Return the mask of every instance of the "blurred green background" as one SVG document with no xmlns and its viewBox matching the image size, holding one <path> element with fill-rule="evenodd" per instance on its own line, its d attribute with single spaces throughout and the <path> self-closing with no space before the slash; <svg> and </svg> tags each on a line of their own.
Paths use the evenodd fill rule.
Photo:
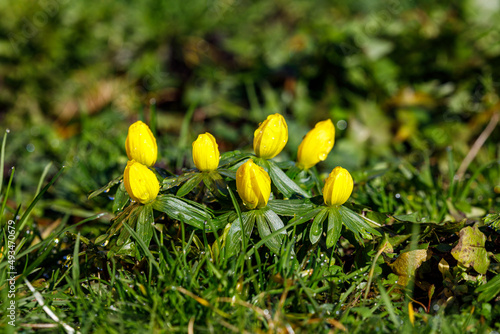
<svg viewBox="0 0 500 334">
<path fill-rule="evenodd" d="M 9 167 L 16 166 L 14 206 L 26 203 L 34 194 L 43 171 L 50 162 L 49 177 L 63 165 L 69 168 L 49 193 L 49 200 L 36 207 L 42 217 L 49 210 L 84 217 L 111 206 L 111 201 L 103 197 L 88 202 L 87 194 L 121 174 L 126 163 L 124 144 L 128 126 L 139 118 L 153 124 L 158 138 L 160 156 L 157 165 L 179 173 L 182 167 L 192 167 L 190 148 L 198 133 L 209 131 L 215 135 L 222 152 L 235 149 L 250 150 L 254 128 L 270 113 L 284 113 L 289 126 L 290 138 L 285 150 L 277 159 L 294 158 L 302 137 L 318 121 L 331 117 L 336 127 L 336 145 L 327 160 L 318 167 L 323 173 L 338 165 L 348 168 L 360 182 L 372 175 L 396 168 L 404 174 L 403 164 L 429 173 L 429 178 L 440 180 L 458 167 L 500 107 L 498 96 L 500 85 L 500 5 L 498 1 L 478 0 L 436 2 L 405 0 L 379 1 L 265 1 L 223 0 L 159 1 L 155 0 L 91 2 L 81 0 L 3 1 L 0 5 L 0 116 L 2 130 L 9 129 L 4 180 L 9 176 Z M 466 199 L 469 204 L 487 203 L 490 208 L 500 206 L 500 171 L 498 164 L 484 170 L 472 187 L 481 190 L 476 197 Z M 465 174 L 465 178 L 500 156 L 500 132 L 496 128 L 481 147 Z"/>
</svg>

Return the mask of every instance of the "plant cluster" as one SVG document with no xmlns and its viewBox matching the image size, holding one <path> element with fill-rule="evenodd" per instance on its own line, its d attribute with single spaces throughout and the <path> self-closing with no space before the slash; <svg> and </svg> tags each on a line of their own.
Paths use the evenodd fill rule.
<svg viewBox="0 0 500 334">
<path fill-rule="evenodd" d="M 285 238 L 292 227 L 312 221 L 303 231 L 302 243 L 307 237 L 314 245 L 325 234 L 327 248 L 334 247 L 341 235 L 343 226 L 351 232 L 359 242 L 374 235 L 380 235 L 373 225 L 344 205 L 353 191 L 353 178 L 347 170 L 339 166 L 333 169 L 325 181 L 321 180 L 314 166 L 325 159 L 334 146 L 335 132 L 333 124 L 330 119 L 319 122 L 304 138 L 298 149 L 297 161 L 283 161 L 278 163 L 272 160 L 282 151 L 288 140 L 288 127 L 283 115 L 273 113 L 255 129 L 253 144 L 254 154 L 236 151 L 220 154 L 216 140 L 210 133 L 200 134 L 192 145 L 193 159 L 196 169 L 176 176 L 165 170 L 153 167 L 157 159 L 157 147 L 156 140 L 148 126 L 140 120 L 130 126 L 125 145 L 129 160 L 123 174 L 123 183 L 120 177 L 89 196 L 93 197 L 119 182 L 114 208 L 117 215 L 107 233 L 98 237 L 95 243 L 103 245 L 109 249 L 109 255 L 131 255 L 141 259 L 140 253 L 131 235 L 137 236 L 147 247 L 153 238 L 153 228 L 162 229 L 162 224 L 156 224 L 165 214 L 170 221 L 186 224 L 202 233 L 213 233 L 212 256 L 227 259 L 234 255 L 247 251 L 247 246 L 264 243 L 270 251 L 279 255 Z M 260 240 L 254 238 L 253 233 L 255 224 Z"/>
</svg>

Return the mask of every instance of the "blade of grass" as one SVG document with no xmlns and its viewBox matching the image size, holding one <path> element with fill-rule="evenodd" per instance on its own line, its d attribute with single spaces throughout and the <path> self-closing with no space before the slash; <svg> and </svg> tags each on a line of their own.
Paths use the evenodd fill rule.
<svg viewBox="0 0 500 334">
<path fill-rule="evenodd" d="M 40 192 L 33 200 L 21 218 L 19 222 L 19 226 L 16 232 L 17 232 L 16 238 L 18 237 L 17 236 L 22 230 L 31 212 L 37 203 L 43 196 L 45 193 L 54 183 L 62 173 L 65 169 L 64 165 L 61 169 L 51 180 Z"/>
<path fill-rule="evenodd" d="M 387 311 L 388 311 L 390 320 L 394 323 L 395 327 L 398 328 L 400 324 L 396 315 L 394 308 L 387 292 L 381 283 L 379 281 L 378 286 L 380 292 L 381 298 L 386 307 Z"/>
<path fill-rule="evenodd" d="M 237 213 L 241 226 L 240 226 L 242 233 L 242 251 L 243 249 L 242 255 L 246 250 L 246 245 L 247 245 L 245 232 L 241 210 L 234 194 L 230 188 L 231 187 L 227 186 L 228 191 L 232 201 L 232 203 Z"/>
<path fill-rule="evenodd" d="M 37 196 L 42 186 L 44 180 L 49 170 L 52 165 L 52 162 L 49 162 L 45 167 L 40 178 L 37 188 L 36 193 Z"/>
<path fill-rule="evenodd" d="M 58 232 L 57 231 L 52 233 L 49 237 L 42 241 L 30 247 L 26 250 L 21 253 L 17 254 L 16 259 L 16 260 L 22 257 L 43 246 L 45 246 L 53 240 L 63 234 L 75 228 L 88 222 L 93 220 L 98 219 L 104 215 L 105 215 L 105 213 L 102 213 L 95 215 L 79 222 L 76 224 L 70 226 Z M 61 224 L 59 228 L 63 228 L 63 224 Z M 1 270 L 1 265 L 0 268 Z"/>
<path fill-rule="evenodd" d="M 258 242 L 247 252 L 246 257 L 250 256 L 254 253 L 255 249 L 257 249 L 263 245 L 266 241 L 281 233 L 289 228 L 299 225 L 308 221 L 316 216 L 317 214 L 321 209 L 322 208 L 316 208 L 303 216 L 297 217 L 290 220 L 287 225 L 273 232 L 264 238 L 263 238 Z"/>
<path fill-rule="evenodd" d="M 7 134 L 11 131 L 7 130 L 6 130 L 3 138 L 1 151 L 0 154 L 0 196 L 1 194 L 3 183 L 3 178 L 4 166 L 5 150 Z"/>
<path fill-rule="evenodd" d="M 244 81 L 245 83 L 246 93 L 247 93 L 249 104 L 250 102 L 250 116 L 253 121 L 258 121 L 263 119 L 264 117 L 262 109 L 258 101 L 258 100 L 255 88 L 253 81 L 249 78 L 248 78 Z"/>
<path fill-rule="evenodd" d="M 154 137 L 156 138 L 157 136 L 157 118 L 156 105 L 156 101 L 153 97 L 150 101 L 150 123 L 149 125 Z"/>
<path fill-rule="evenodd" d="M 79 251 L 80 237 L 80 233 L 78 233 L 77 236 L 75 243 L 73 255 L 72 275 L 72 279 L 73 289 L 75 295 L 81 294 L 79 282 L 80 274 Z"/>
<path fill-rule="evenodd" d="M 147 246 L 145 244 L 141 238 L 127 223 L 123 222 L 123 225 L 134 238 L 144 252 L 144 253 L 148 258 L 151 262 L 151 264 L 155 266 L 159 273 L 162 275 L 164 274 L 162 270 Z"/>
<path fill-rule="evenodd" d="M 368 281 L 366 287 L 365 296 L 364 294 L 364 299 L 367 300 L 374 273 L 377 261 L 380 256 L 385 250 L 387 246 L 387 244 L 383 244 L 385 245 L 379 249 L 376 254 L 372 262 L 372 264 L 368 277 Z"/>
<path fill-rule="evenodd" d="M 187 146 L 188 140 L 189 125 L 197 105 L 197 103 L 190 104 L 190 106 L 183 119 L 180 131 L 178 143 L 178 154 L 176 164 L 176 169 L 179 170 L 181 169 L 183 164 L 182 157 L 184 153 Z"/>
<path fill-rule="evenodd" d="M 24 280 L 29 289 L 33 294 L 33 296 L 36 300 L 42 307 L 46 314 L 54 321 L 64 328 L 67 333 L 71 334 L 75 333 L 79 333 L 81 332 L 77 331 L 67 324 L 61 320 L 59 318 L 51 309 L 51 308 L 46 305 L 45 304 L 44 300 L 41 294 L 37 291 L 35 289 L 27 279 L 25 278 Z"/>
<path fill-rule="evenodd" d="M 2 206 L 0 210 L 0 219 L 3 219 L 3 215 L 6 204 L 10 190 L 11 186 L 15 171 L 15 168 L 13 167 L 12 166 L 11 173 L 7 187 L 2 204 Z M 0 220 L 0 224 L 2 223 Z M 1 173 L 0 175 L 2 175 Z M 1 176 L 0 178 L 1 180 Z"/>
<path fill-rule="evenodd" d="M 465 185 L 457 201 L 461 201 L 465 200 L 466 196 L 467 196 L 472 185 L 481 174 L 483 171 L 491 167 L 495 164 L 499 164 L 497 165 L 500 166 L 500 160 L 496 160 L 489 162 L 479 167 L 470 178 Z"/>
<path fill-rule="evenodd" d="M 453 156 L 453 151 L 451 147 L 449 147 L 445 150 L 447 151 L 448 165 L 449 188 L 448 191 L 448 198 L 452 198 L 454 191 L 456 183 L 455 170 Z"/>
<path fill-rule="evenodd" d="M 412 224 L 412 235 L 410 243 L 410 251 L 414 251 L 414 250 L 418 249 L 418 243 L 420 235 L 420 225 L 418 224 Z M 406 288 L 408 292 L 412 294 L 409 296 L 407 293 L 405 299 L 405 304 L 406 304 L 410 301 L 408 297 L 409 297 L 413 297 L 414 281 L 415 280 L 410 280 Z M 414 255 L 410 256 L 410 261 L 415 261 Z"/>
</svg>

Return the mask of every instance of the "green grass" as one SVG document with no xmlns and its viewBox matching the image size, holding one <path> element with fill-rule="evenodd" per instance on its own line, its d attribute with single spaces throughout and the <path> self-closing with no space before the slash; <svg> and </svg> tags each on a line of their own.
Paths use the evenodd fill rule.
<svg viewBox="0 0 500 334">
<path fill-rule="evenodd" d="M 462 217 L 463 213 L 453 208 L 460 198 L 478 198 L 485 190 L 475 179 L 496 173 L 480 174 L 463 182 L 451 181 L 445 177 L 434 179 L 433 173 L 425 163 L 417 169 L 400 159 L 382 169 L 368 170 L 354 177 L 360 181 L 353 195 L 356 203 L 350 206 L 358 212 L 369 207 L 365 213 L 369 219 L 383 225 L 380 230 L 386 236 L 359 243 L 346 229 L 335 251 L 326 248 L 324 239 L 314 246 L 308 240 L 308 224 L 295 224 L 284 216 L 288 232 L 279 255 L 272 254 L 255 235 L 243 242 L 247 251 L 228 259 L 213 252 L 219 245 L 212 233 L 206 233 L 183 223 L 157 215 L 152 243 L 148 247 L 133 229 L 125 226 L 137 245 L 138 259 L 125 255 L 107 256 L 108 249 L 103 245 L 93 243 L 97 234 L 105 232 L 109 215 L 98 215 L 79 222 L 69 222 L 71 214 L 48 213 L 54 217 L 63 215 L 48 228 L 31 217 L 39 204 L 48 208 L 47 190 L 59 187 L 62 168 L 31 202 L 17 208 L 9 204 L 3 215 L 3 223 L 17 215 L 17 247 L 16 267 L 21 273 L 16 284 L 18 315 L 17 325 L 23 332 L 40 331 L 52 332 L 68 326 L 80 332 L 237 332 L 278 332 L 293 329 L 296 333 L 340 331 L 343 327 L 354 333 L 379 332 L 482 332 L 500 326 L 494 320 L 500 309 L 497 302 L 479 302 L 474 290 L 499 269 L 492 263 L 489 274 L 483 276 L 452 263 L 450 251 L 458 239 L 456 234 L 462 226 L 479 222 L 488 211 L 494 212 L 491 200 L 471 203 L 483 208 L 479 216 Z M 433 251 L 433 255 L 417 272 L 416 286 L 407 290 L 395 284 L 398 279 L 389 266 L 391 253 L 374 255 L 388 239 L 396 255 L 406 248 L 415 249 L 418 243 Z M 495 241 L 499 236 L 490 226 L 480 229 L 488 236 L 487 249 L 496 254 Z M 436 271 L 438 261 L 443 258 L 450 262 L 450 273 L 446 277 Z M 415 324 L 411 325 L 408 314 L 408 303 L 411 299 L 416 307 Z M 13 177 L 4 191 L 4 200 L 16 197 L 11 184 Z M 26 278 L 42 296 L 35 299 Z M 43 305 L 49 307 L 58 320 L 50 317 Z M 3 281 L 7 262 L 1 261 Z M 434 284 L 434 295 L 429 295 L 427 289 Z M 39 184 L 43 184 L 47 173 L 42 173 Z M 7 331 L 13 329 L 4 322 L 1 326 Z M 49 234 L 43 234 L 49 228 L 54 230 Z M 4 231 L 3 246 L 7 236 Z"/>
</svg>

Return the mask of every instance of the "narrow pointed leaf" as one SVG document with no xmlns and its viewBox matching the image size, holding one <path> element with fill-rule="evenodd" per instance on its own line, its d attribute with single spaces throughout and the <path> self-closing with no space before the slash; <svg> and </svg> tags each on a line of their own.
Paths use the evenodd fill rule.
<svg viewBox="0 0 500 334">
<path fill-rule="evenodd" d="M 291 179 L 272 161 L 268 160 L 269 166 L 269 174 L 274 184 L 279 191 L 287 198 L 291 197 L 294 194 L 298 194 L 304 197 L 309 198 L 310 196 Z"/>
<path fill-rule="evenodd" d="M 113 212 L 116 213 L 117 211 L 121 211 L 128 202 L 130 198 L 127 192 L 123 183 L 120 183 L 120 184 L 116 192 L 115 197 L 113 203 Z"/>
<path fill-rule="evenodd" d="M 307 222 L 314 218 L 320 211 L 322 209 L 316 208 L 302 216 L 298 216 L 288 221 L 287 225 L 280 229 L 272 233 L 268 236 L 264 238 L 257 242 L 253 248 L 249 249 L 246 255 L 251 256 L 255 251 L 257 249 L 265 243 L 269 239 L 279 234 L 284 231 L 293 227 Z"/>
<path fill-rule="evenodd" d="M 301 215 L 305 214 L 315 208 L 315 204 L 311 203 L 309 199 L 295 199 L 291 200 L 273 200 L 269 201 L 267 206 L 273 211 L 277 214 L 283 216 L 290 216 Z"/>
<path fill-rule="evenodd" d="M 216 170 L 222 175 L 228 177 L 232 179 L 236 179 L 236 170 L 232 170 L 220 168 L 220 169 Z"/>
<path fill-rule="evenodd" d="M 179 188 L 176 194 L 179 197 L 183 197 L 189 193 L 201 182 L 203 175 L 204 174 L 198 173 L 197 174 L 193 174 L 192 177 Z"/>
<path fill-rule="evenodd" d="M 264 238 L 270 235 L 272 232 L 265 215 L 259 212 L 256 216 L 257 225 L 260 237 Z M 267 239 L 265 243 L 268 248 L 275 253 L 278 254 L 281 246 L 281 241 L 283 236 L 279 234 L 273 237 Z"/>
<path fill-rule="evenodd" d="M 99 189 L 92 192 L 88 197 L 88 199 L 92 199 L 92 198 L 97 196 L 102 193 L 105 192 L 112 187 L 117 184 L 123 179 L 123 175 L 120 175 L 120 176 L 112 180 L 107 184 Z"/>
<path fill-rule="evenodd" d="M 186 223 L 194 227 L 201 229 L 210 230 L 210 224 L 205 223 L 212 219 L 211 214 L 193 205 L 188 201 L 176 197 L 172 195 L 159 195 L 153 203 L 153 208 L 159 211 L 166 213 L 169 217 Z"/>
<path fill-rule="evenodd" d="M 284 223 L 274 211 L 269 209 L 263 212 L 270 226 L 271 230 L 273 232 L 284 227 Z M 282 234 L 286 234 L 283 230 Z"/>
<path fill-rule="evenodd" d="M 500 275 L 496 275 L 496 276 L 492 278 L 489 282 L 478 287 L 474 292 L 479 293 L 478 300 L 479 301 L 489 302 L 490 300 L 494 298 L 499 294 L 500 294 Z"/>
<path fill-rule="evenodd" d="M 328 248 L 335 246 L 335 245 L 340 237 L 342 229 L 342 219 L 339 211 L 336 207 L 329 210 L 328 221 L 328 226 L 326 244 Z"/>
<path fill-rule="evenodd" d="M 229 258 L 238 252 L 241 248 L 242 241 L 241 240 L 242 236 L 241 225 L 239 218 L 236 218 L 231 224 L 231 226 L 227 235 L 225 245 L 224 245 L 226 258 Z M 243 225 L 245 234 L 248 238 L 251 234 L 255 223 L 255 211 L 249 211 L 242 213 Z"/>
<path fill-rule="evenodd" d="M 150 205 L 144 205 L 141 212 L 139 214 L 136 226 L 136 231 L 140 238 L 141 237 L 145 245 L 148 247 L 153 236 L 153 228 L 154 218 L 152 206 Z"/>
<path fill-rule="evenodd" d="M 355 234 L 356 238 L 371 238 L 370 233 L 377 236 L 381 236 L 381 234 L 376 230 L 361 217 L 357 214 L 344 206 L 340 206 L 339 209 L 340 214 L 342 218 L 342 221 L 346 227 L 352 231 Z"/>
<path fill-rule="evenodd" d="M 318 213 L 314 219 L 312 224 L 311 225 L 309 233 L 309 237 L 312 244 L 313 244 L 317 243 L 323 233 L 323 223 L 326 218 L 326 216 L 328 212 L 327 208 L 324 208 Z"/>
</svg>

